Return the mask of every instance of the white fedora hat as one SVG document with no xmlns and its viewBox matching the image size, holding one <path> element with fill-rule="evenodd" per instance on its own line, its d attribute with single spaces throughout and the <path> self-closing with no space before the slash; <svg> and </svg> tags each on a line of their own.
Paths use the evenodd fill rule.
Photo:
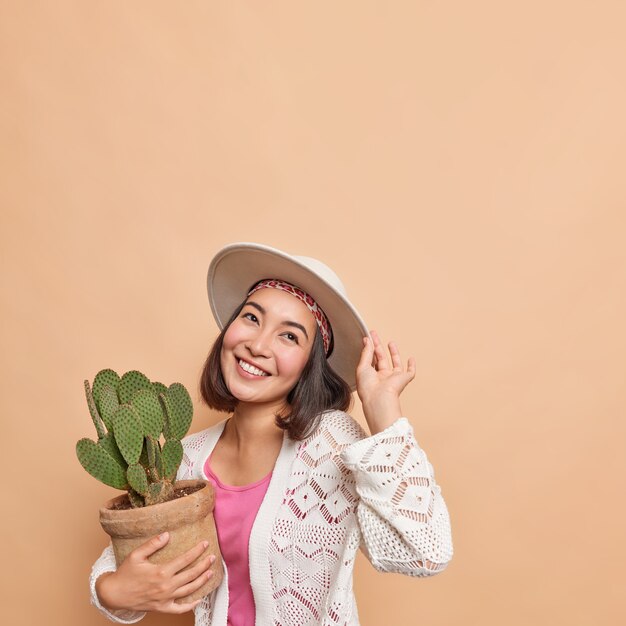
<svg viewBox="0 0 626 626">
<path fill-rule="evenodd" d="M 328 361 L 333 370 L 346 381 L 353 391 L 356 387 L 355 371 L 363 347 L 362 338 L 369 335 L 366 324 L 348 298 L 345 287 L 333 270 L 319 260 L 310 257 L 293 255 L 263 244 L 248 242 L 239 242 L 230 244 L 219 250 L 210 263 L 207 276 L 208 297 L 213 314 L 221 331 L 239 304 L 245 300 L 251 287 L 261 279 L 274 278 L 291 283 L 311 295 L 325 313 L 332 329 L 334 345 Z"/>
</svg>

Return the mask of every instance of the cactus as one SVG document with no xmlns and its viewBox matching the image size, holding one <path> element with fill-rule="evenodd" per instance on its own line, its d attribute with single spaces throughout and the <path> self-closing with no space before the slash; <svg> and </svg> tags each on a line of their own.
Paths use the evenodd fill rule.
<svg viewBox="0 0 626 626">
<path fill-rule="evenodd" d="M 183 456 L 181 440 L 186 434 L 191 424 L 193 413 L 192 401 L 185 387 L 177 382 L 167 387 L 159 382 L 152 382 L 141 372 L 134 370 L 127 372 L 121 377 L 110 368 L 99 371 L 90 387 L 88 379 L 84 381 L 88 408 L 98 436 L 97 442 L 87 438 L 80 439 L 76 445 L 77 457 L 85 470 L 104 484 L 127 491 L 130 504 L 134 508 L 164 502 L 174 497 L 174 481 Z"/>
</svg>

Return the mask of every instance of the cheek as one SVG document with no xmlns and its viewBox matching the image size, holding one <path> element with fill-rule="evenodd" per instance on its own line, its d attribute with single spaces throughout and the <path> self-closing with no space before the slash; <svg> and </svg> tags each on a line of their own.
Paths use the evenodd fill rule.
<svg viewBox="0 0 626 626">
<path fill-rule="evenodd" d="M 223 347 L 227 348 L 231 348 L 239 343 L 244 340 L 245 334 L 245 329 L 239 324 L 235 320 L 229 327 L 224 336 L 223 343 Z"/>
<path fill-rule="evenodd" d="M 223 370 L 228 367 L 229 361 L 232 357 L 229 355 L 242 340 L 241 328 L 237 329 L 236 323 L 232 323 L 226 332 L 223 339 L 220 357 L 220 363 Z"/>
<path fill-rule="evenodd" d="M 307 362 L 307 358 L 304 358 L 302 354 L 296 354 L 294 350 L 294 353 L 284 356 L 282 364 L 284 372 L 292 376 L 299 378 Z"/>
</svg>

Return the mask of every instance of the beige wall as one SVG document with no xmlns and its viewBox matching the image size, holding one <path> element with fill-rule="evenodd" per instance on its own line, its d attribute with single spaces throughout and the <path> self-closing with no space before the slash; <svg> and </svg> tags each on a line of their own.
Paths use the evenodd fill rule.
<svg viewBox="0 0 626 626">
<path fill-rule="evenodd" d="M 443 575 L 421 580 L 377 573 L 360 557 L 354 579 L 363 626 L 398 624 L 509 626 L 623 624 L 626 616 L 617 596 L 624 591 L 625 294 L 626 10 L 623 2 L 176 2 L 14 2 L 0 8 L 0 185 L 2 280 L 1 434 L 5 500 L 2 509 L 3 624 L 108 624 L 88 604 L 87 573 L 107 540 L 97 520 L 97 507 L 114 492 L 85 474 L 74 455 L 75 441 L 92 433 L 81 382 L 104 367 L 143 370 L 153 378 L 185 383 L 195 400 L 194 432 L 221 418 L 201 405 L 197 391 L 198 373 L 216 330 L 206 298 L 205 277 L 210 256 L 226 242 L 250 239 L 321 259 L 336 269 L 370 326 L 417 358 L 418 376 L 403 396 L 403 408 L 436 470 L 452 519 L 455 557 Z M 190 616 L 149 616 L 144 624 L 192 624 Z"/>
</svg>

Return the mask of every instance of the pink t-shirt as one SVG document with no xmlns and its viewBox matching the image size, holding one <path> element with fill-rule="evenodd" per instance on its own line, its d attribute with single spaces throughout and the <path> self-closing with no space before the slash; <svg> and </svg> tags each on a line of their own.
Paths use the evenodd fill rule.
<svg viewBox="0 0 626 626">
<path fill-rule="evenodd" d="M 259 481 L 245 486 L 231 486 L 223 484 L 210 468 L 210 454 L 204 465 L 205 474 L 215 487 L 216 497 L 214 515 L 220 548 L 228 573 L 229 608 L 227 622 L 228 626 L 255 626 L 255 605 L 250 583 L 248 549 L 250 533 L 259 508 L 267 490 L 272 473 Z"/>
</svg>

